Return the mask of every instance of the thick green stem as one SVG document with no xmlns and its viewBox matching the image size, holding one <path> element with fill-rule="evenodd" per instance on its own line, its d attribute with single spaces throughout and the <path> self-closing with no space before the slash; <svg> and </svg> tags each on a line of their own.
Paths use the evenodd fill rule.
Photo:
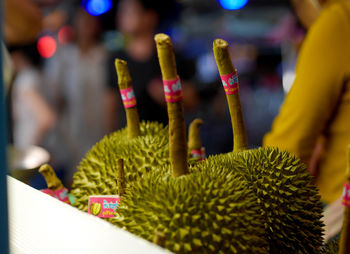
<svg viewBox="0 0 350 254">
<path fill-rule="evenodd" d="M 128 108 L 125 108 L 126 113 L 127 125 L 127 135 L 129 139 L 131 139 L 137 137 L 141 135 L 140 128 L 140 124 L 138 112 L 136 106 Z M 120 90 L 122 89 L 126 89 L 130 87 L 132 87 L 132 82 L 127 65 L 126 61 L 124 61 L 120 59 L 115 59 L 115 65 L 118 77 L 118 85 Z"/>
<path fill-rule="evenodd" d="M 343 222 L 341 234 L 339 245 L 339 254 L 349 254 L 350 252 L 350 207 L 346 206 L 345 205 Z M 350 184 L 350 146 L 348 147 L 347 156 L 347 172 L 346 170 L 347 183 Z"/>
<path fill-rule="evenodd" d="M 188 143 L 188 147 L 189 151 L 197 150 L 201 150 L 202 146 L 200 135 L 200 127 L 203 123 L 202 119 L 196 118 L 197 119 L 193 120 L 189 127 Z"/>
<path fill-rule="evenodd" d="M 240 99 L 239 92 L 232 94 L 226 95 L 230 112 L 231 119 L 232 123 L 234 148 L 233 151 L 239 151 L 248 149 L 248 144 L 246 131 L 244 121 Z M 220 39 L 216 39 L 213 44 L 213 48 L 214 54 L 219 71 L 220 75 L 226 75 L 235 72 L 235 69 L 230 57 L 228 49 L 228 43 L 224 40 Z"/>
<path fill-rule="evenodd" d="M 125 193 L 126 186 L 125 181 L 124 167 L 124 163 L 123 159 L 118 159 L 117 164 L 117 180 L 118 190 L 118 194 L 120 197 L 124 195 Z"/>
<path fill-rule="evenodd" d="M 58 190 L 64 187 L 61 181 L 57 176 L 55 172 L 52 167 L 48 164 L 44 164 L 39 168 L 39 172 L 43 175 L 47 184 L 48 188 L 54 191 Z"/>
<path fill-rule="evenodd" d="M 184 112 L 183 101 L 181 100 L 177 102 L 167 102 L 168 115 L 169 121 L 169 146 L 170 160 L 172 168 L 172 173 L 175 177 L 183 175 L 188 173 L 187 152 L 186 131 L 186 127 L 184 119 Z M 164 34 L 157 34 L 155 38 L 160 66 L 163 80 L 173 80 L 178 77 L 177 72 L 173 47 L 170 37 Z"/>
</svg>

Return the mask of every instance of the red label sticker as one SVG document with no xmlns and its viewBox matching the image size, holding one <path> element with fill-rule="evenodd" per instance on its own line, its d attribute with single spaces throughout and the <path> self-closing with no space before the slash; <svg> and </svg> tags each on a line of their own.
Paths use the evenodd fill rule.
<svg viewBox="0 0 350 254">
<path fill-rule="evenodd" d="M 61 188 L 61 189 L 54 191 L 50 189 L 42 189 L 41 192 L 45 193 L 53 197 L 58 199 L 63 202 L 70 204 L 70 202 L 68 196 L 68 190 L 65 188 Z"/>
<path fill-rule="evenodd" d="M 349 183 L 345 183 L 342 197 L 342 204 L 345 206 L 350 207 L 350 185 Z"/>
<path fill-rule="evenodd" d="M 224 89 L 227 95 L 233 94 L 238 92 L 239 90 L 238 78 L 237 71 L 234 72 L 229 74 L 223 75 L 221 75 L 221 78 Z"/>
<path fill-rule="evenodd" d="M 166 102 L 170 102 L 174 103 L 182 100 L 183 98 L 181 82 L 179 77 L 176 78 L 178 79 L 170 80 L 163 80 L 164 91 L 165 95 Z"/>
<path fill-rule="evenodd" d="M 88 213 L 94 215 L 98 217 L 107 218 L 115 217 L 115 212 L 119 205 L 120 201 L 120 197 L 117 195 L 98 195 L 94 196 L 90 196 L 89 198 L 88 209 Z"/>
<path fill-rule="evenodd" d="M 136 105 L 136 100 L 134 92 L 132 87 L 131 87 L 124 89 L 120 89 L 120 91 L 123 103 L 125 108 L 129 108 L 137 106 Z"/>
<path fill-rule="evenodd" d="M 199 150 L 192 150 L 191 153 L 191 157 L 194 158 L 198 158 L 199 161 L 204 160 L 206 159 L 205 148 L 203 147 Z"/>
</svg>

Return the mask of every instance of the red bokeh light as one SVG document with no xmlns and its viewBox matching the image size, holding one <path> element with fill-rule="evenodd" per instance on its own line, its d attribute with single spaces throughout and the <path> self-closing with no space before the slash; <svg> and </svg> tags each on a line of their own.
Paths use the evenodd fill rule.
<svg viewBox="0 0 350 254">
<path fill-rule="evenodd" d="M 57 44 L 54 38 L 50 36 L 43 36 L 38 40 L 37 45 L 38 51 L 40 55 L 44 58 L 48 58 L 52 57 L 55 53 L 57 48 Z"/>
<path fill-rule="evenodd" d="M 73 27 L 69 25 L 64 25 L 66 26 L 61 27 L 58 33 L 58 40 L 60 44 L 64 45 L 68 44 L 73 41 L 74 35 L 74 31 Z"/>
</svg>

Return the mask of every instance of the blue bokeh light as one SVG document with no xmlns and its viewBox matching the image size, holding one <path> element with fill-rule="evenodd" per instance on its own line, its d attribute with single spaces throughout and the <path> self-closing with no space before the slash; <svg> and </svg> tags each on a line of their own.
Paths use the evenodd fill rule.
<svg viewBox="0 0 350 254">
<path fill-rule="evenodd" d="M 248 0 L 219 0 L 220 5 L 225 9 L 230 10 L 237 10 L 243 8 L 248 2 Z"/>
<path fill-rule="evenodd" d="M 106 12 L 110 9 L 112 5 L 111 0 L 87 0 L 85 4 L 85 8 L 88 13 L 94 16 L 97 16 L 102 14 Z"/>
</svg>

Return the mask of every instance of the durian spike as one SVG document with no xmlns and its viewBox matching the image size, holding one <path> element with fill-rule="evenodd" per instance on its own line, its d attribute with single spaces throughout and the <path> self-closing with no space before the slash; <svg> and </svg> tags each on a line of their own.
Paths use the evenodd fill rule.
<svg viewBox="0 0 350 254">
<path fill-rule="evenodd" d="M 240 98 L 238 90 L 236 93 L 226 95 L 228 103 L 232 124 L 233 132 L 233 137 L 234 147 L 233 151 L 239 151 L 248 149 L 248 144 L 247 137 L 243 115 L 241 105 Z M 236 71 L 232 62 L 230 56 L 228 49 L 228 44 L 225 40 L 221 39 L 216 39 L 213 43 L 213 48 L 214 54 L 219 71 L 220 75 L 225 75 L 233 73 Z"/>
<path fill-rule="evenodd" d="M 130 139 L 137 137 L 141 135 L 140 128 L 140 122 L 136 104 L 134 104 L 136 105 L 128 108 L 125 107 L 127 123 L 127 137 Z M 115 61 L 115 66 L 118 77 L 118 85 L 120 90 L 130 88 L 132 88 L 132 82 L 127 65 L 126 61 L 116 58 Z"/>
<path fill-rule="evenodd" d="M 125 193 L 126 186 L 125 181 L 124 167 L 124 163 L 123 159 L 118 159 L 117 164 L 117 178 L 118 190 L 118 194 L 120 197 L 124 195 Z"/>
<path fill-rule="evenodd" d="M 166 239 L 164 233 L 160 232 L 157 229 L 156 231 L 153 239 L 153 243 L 156 244 L 161 247 L 165 248 Z"/>
<path fill-rule="evenodd" d="M 202 146 L 200 135 L 200 127 L 203 123 L 203 121 L 201 119 L 197 118 L 196 119 L 192 121 L 189 127 L 188 147 L 189 151 L 197 150 L 201 150 Z"/>
<path fill-rule="evenodd" d="M 350 252 L 350 207 L 345 205 L 344 210 L 344 215 L 342 228 L 341 235 L 339 243 L 339 254 L 349 254 Z M 350 146 L 348 146 L 347 153 L 347 169 L 346 174 L 347 180 L 347 184 L 350 184 Z"/>
<path fill-rule="evenodd" d="M 39 168 L 39 172 L 43 175 L 47 184 L 48 188 L 54 191 L 58 190 L 64 187 L 61 181 L 57 176 L 55 172 L 52 167 L 48 164 L 44 164 Z"/>
<path fill-rule="evenodd" d="M 183 175 L 188 173 L 187 152 L 186 131 L 186 127 L 184 119 L 184 111 L 183 102 L 184 101 L 180 100 L 176 102 L 167 102 L 167 106 L 169 122 L 169 149 L 170 159 L 172 170 L 172 175 L 176 177 Z M 155 38 L 160 66 L 163 80 L 169 81 L 174 80 L 178 78 L 173 47 L 171 40 L 169 36 L 164 34 L 157 34 Z"/>
</svg>

